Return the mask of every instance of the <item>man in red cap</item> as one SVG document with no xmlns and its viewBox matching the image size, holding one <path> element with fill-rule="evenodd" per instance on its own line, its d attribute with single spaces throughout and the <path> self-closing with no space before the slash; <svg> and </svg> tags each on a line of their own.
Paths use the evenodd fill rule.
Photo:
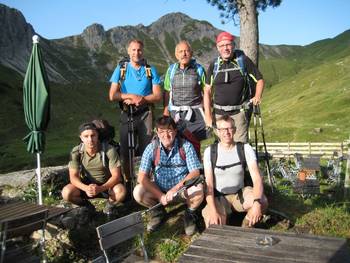
<svg viewBox="0 0 350 263">
<path fill-rule="evenodd" d="M 206 85 L 204 92 L 204 98 L 205 120 L 207 126 L 212 126 L 213 122 L 211 104 L 212 93 L 214 94 L 213 101 L 214 114 L 215 118 L 225 115 L 230 115 L 236 125 L 236 133 L 234 137 L 235 142 L 248 142 L 248 131 L 250 114 L 247 113 L 251 110 L 249 104 L 250 100 L 254 105 L 260 104 L 264 85 L 263 77 L 257 67 L 248 57 L 244 55 L 243 51 L 235 49 L 234 40 L 234 36 L 228 32 L 221 32 L 216 39 L 217 48 L 220 56 L 210 64 L 207 72 Z M 251 85 L 249 80 L 253 80 L 256 84 L 256 88 L 254 89 L 255 84 Z"/>
</svg>

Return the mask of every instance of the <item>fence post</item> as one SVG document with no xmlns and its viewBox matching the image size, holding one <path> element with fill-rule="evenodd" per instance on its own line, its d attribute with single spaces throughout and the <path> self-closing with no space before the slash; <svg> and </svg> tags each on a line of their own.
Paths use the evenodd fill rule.
<svg viewBox="0 0 350 263">
<path fill-rule="evenodd" d="M 346 199 L 349 195 L 350 189 L 350 151 L 349 142 L 348 145 L 348 150 L 347 159 L 346 170 L 344 184 L 344 196 Z"/>
<path fill-rule="evenodd" d="M 309 142 L 309 155 L 311 155 L 311 142 Z"/>
</svg>

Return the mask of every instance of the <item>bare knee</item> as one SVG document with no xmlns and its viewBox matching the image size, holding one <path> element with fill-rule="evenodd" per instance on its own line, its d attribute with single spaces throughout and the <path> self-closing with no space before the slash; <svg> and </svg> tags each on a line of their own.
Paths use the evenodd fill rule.
<svg viewBox="0 0 350 263">
<path fill-rule="evenodd" d="M 71 184 L 67 184 L 62 190 L 61 195 L 62 193 L 62 198 L 66 201 L 70 201 L 75 197 L 79 197 L 80 195 L 80 190 L 73 185 Z"/>
<path fill-rule="evenodd" d="M 142 186 L 143 185 L 139 184 L 137 185 L 136 185 L 133 191 L 133 196 L 136 202 L 140 204 L 144 203 L 142 201 L 145 190 Z"/>
<path fill-rule="evenodd" d="M 126 189 L 124 185 L 120 183 L 120 184 L 115 185 L 112 190 L 112 192 L 110 196 L 113 201 L 117 203 L 118 203 L 122 202 L 125 198 L 126 194 Z"/>
</svg>

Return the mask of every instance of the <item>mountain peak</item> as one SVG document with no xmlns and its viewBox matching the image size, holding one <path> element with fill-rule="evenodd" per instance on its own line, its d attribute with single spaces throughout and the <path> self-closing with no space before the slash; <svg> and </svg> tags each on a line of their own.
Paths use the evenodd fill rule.
<svg viewBox="0 0 350 263">
<path fill-rule="evenodd" d="M 82 38 L 83 38 L 86 44 L 89 48 L 94 50 L 99 49 L 102 45 L 106 38 L 106 34 L 104 28 L 101 24 L 95 23 L 85 28 L 85 29 L 82 34 Z"/>
</svg>

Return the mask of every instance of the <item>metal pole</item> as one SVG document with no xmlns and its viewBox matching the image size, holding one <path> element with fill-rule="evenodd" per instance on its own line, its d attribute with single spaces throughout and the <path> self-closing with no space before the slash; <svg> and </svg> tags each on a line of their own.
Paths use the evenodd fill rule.
<svg viewBox="0 0 350 263">
<path fill-rule="evenodd" d="M 259 124 L 261 128 L 261 131 L 263 143 L 265 155 L 265 162 L 267 171 L 268 179 L 271 189 L 272 194 L 274 192 L 273 187 L 273 185 L 271 175 L 271 170 L 269 162 L 269 158 L 267 150 L 265 138 L 262 119 L 260 108 L 259 105 L 256 105 L 256 111 L 259 117 Z"/>
<path fill-rule="evenodd" d="M 130 188 L 131 194 L 135 185 L 134 165 L 135 146 L 134 129 L 133 110 L 133 106 L 131 105 L 129 105 L 128 132 L 128 138 L 129 158 L 129 176 L 131 180 L 131 185 L 130 183 L 131 190 Z"/>
<path fill-rule="evenodd" d="M 39 205 L 42 205 L 43 204 L 42 199 L 42 195 L 41 178 L 41 166 L 40 157 L 40 153 L 37 153 L 37 167 L 36 171 L 37 177 L 38 193 L 38 199 Z"/>
<path fill-rule="evenodd" d="M 348 151 L 347 157 L 347 161 L 345 177 L 344 184 L 344 192 L 345 198 L 349 196 L 350 188 L 350 148 Z"/>
</svg>

